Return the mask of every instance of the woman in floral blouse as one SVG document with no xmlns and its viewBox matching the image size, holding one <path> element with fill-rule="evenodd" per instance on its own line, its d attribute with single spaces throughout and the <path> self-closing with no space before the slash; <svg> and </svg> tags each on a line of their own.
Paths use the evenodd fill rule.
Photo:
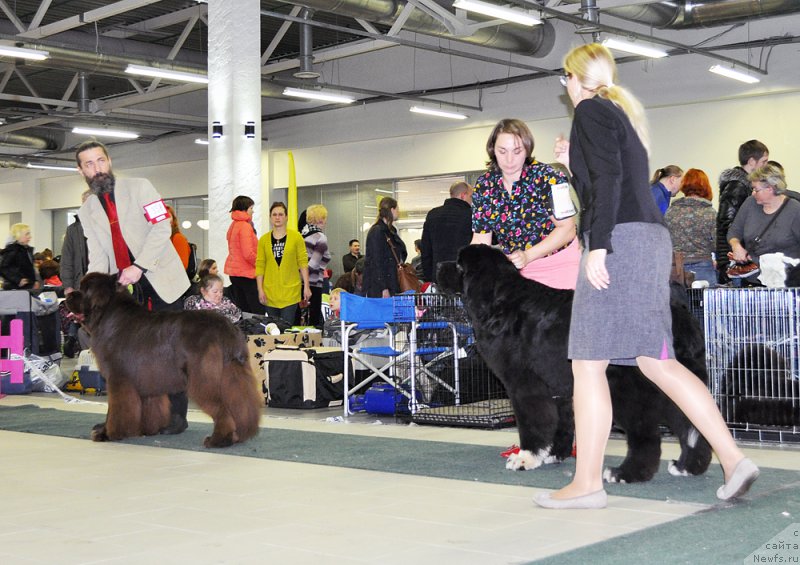
<svg viewBox="0 0 800 565">
<path fill-rule="evenodd" d="M 575 216 L 559 220 L 554 217 L 552 199 L 553 186 L 568 183 L 565 175 L 552 167 L 534 160 L 532 155 L 534 144 L 533 136 L 523 121 L 515 119 L 503 119 L 495 126 L 487 142 L 488 171 L 478 179 L 473 197 L 473 244 L 491 244 L 493 235 L 508 257 L 524 277 L 555 288 L 575 289 L 580 259 L 580 251 L 576 235 Z"/>
<path fill-rule="evenodd" d="M 217 275 L 208 274 L 201 279 L 200 284 L 200 295 L 193 295 L 188 297 L 184 302 L 184 310 L 212 310 L 216 311 L 224 316 L 233 323 L 239 322 L 242 317 L 242 312 L 236 305 L 227 298 L 223 296 L 223 281 L 221 277 Z"/>
</svg>

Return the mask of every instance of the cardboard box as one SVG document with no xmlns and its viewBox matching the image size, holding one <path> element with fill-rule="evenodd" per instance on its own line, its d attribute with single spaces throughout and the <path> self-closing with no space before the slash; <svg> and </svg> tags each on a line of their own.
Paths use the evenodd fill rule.
<svg viewBox="0 0 800 565">
<path fill-rule="evenodd" d="M 297 346 L 305 348 L 320 347 L 322 342 L 322 336 L 321 332 L 304 332 L 302 333 L 290 333 L 275 335 L 251 335 L 247 336 L 247 342 L 252 370 L 259 383 L 264 380 L 264 371 L 262 365 L 265 354 L 281 345 Z"/>
</svg>

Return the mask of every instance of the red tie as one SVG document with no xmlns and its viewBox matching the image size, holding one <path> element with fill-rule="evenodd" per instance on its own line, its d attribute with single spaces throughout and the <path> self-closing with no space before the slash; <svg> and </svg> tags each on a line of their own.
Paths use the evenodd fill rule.
<svg viewBox="0 0 800 565">
<path fill-rule="evenodd" d="M 109 193 L 103 193 L 106 205 L 106 211 L 109 221 L 115 258 L 117 267 L 120 271 L 128 267 L 132 264 L 128 247 L 123 237 L 120 226 L 116 206 Z"/>
</svg>

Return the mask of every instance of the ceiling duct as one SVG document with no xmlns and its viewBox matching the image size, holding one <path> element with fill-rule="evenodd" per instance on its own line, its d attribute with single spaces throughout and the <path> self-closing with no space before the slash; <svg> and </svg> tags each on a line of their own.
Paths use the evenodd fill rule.
<svg viewBox="0 0 800 565">
<path fill-rule="evenodd" d="M 300 52 L 299 61 L 300 65 L 299 70 L 292 74 L 294 77 L 302 79 L 318 79 L 321 74 L 313 70 L 313 43 L 312 26 L 308 24 L 299 24 L 299 40 Z M 305 20 L 310 20 L 312 17 L 312 11 L 304 7 L 301 13 L 301 17 Z"/>
<path fill-rule="evenodd" d="M 90 113 L 90 105 L 88 79 L 85 72 L 80 72 L 78 78 L 77 93 L 77 108 L 79 113 L 83 114 Z"/>
<path fill-rule="evenodd" d="M 59 149 L 63 142 L 63 135 L 60 142 L 52 135 L 39 136 L 14 133 L 0 133 L 0 145 L 32 151 L 23 151 L 20 153 L 25 153 L 39 151 L 50 151 Z"/>
<path fill-rule="evenodd" d="M 800 2 L 793 0 L 683 0 L 612 8 L 602 11 L 610 15 L 661 29 L 684 29 L 727 25 L 745 22 L 749 20 L 775 17 L 800 12 Z"/>
<path fill-rule="evenodd" d="M 592 34 L 595 41 L 597 41 L 600 30 L 598 26 L 599 22 L 599 11 L 595 0 L 581 0 L 581 6 L 580 11 L 587 23 L 577 28 L 575 33 L 586 34 Z"/>
<path fill-rule="evenodd" d="M 403 30 L 438 37 L 499 49 L 529 56 L 544 57 L 552 51 L 555 41 L 555 31 L 552 25 L 547 21 L 533 28 L 524 28 L 512 25 L 501 25 L 479 28 L 470 36 L 456 36 L 442 21 L 419 9 L 414 9 L 403 25 Z M 397 20 L 406 4 L 393 0 L 284 0 L 288 3 L 342 16 L 361 19 L 374 23 L 390 26 Z M 440 4 L 449 10 L 452 3 L 439 0 Z"/>
</svg>

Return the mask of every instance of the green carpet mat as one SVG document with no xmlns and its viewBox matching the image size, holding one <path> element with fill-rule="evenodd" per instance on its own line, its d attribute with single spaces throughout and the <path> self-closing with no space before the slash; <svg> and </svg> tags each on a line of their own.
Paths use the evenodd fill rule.
<svg viewBox="0 0 800 565">
<path fill-rule="evenodd" d="M 462 480 L 553 489 L 563 486 L 574 469 L 574 459 L 555 465 L 548 465 L 534 471 L 514 472 L 505 469 L 497 447 L 442 442 L 370 437 L 344 434 L 264 428 L 256 438 L 228 448 L 208 450 L 202 447 L 203 438 L 211 433 L 211 424 L 191 422 L 188 431 L 178 435 L 165 435 L 127 439 L 124 443 L 165 448 L 184 449 L 284 461 L 316 464 Z M 698 477 L 673 477 L 666 472 L 666 461 L 657 476 L 648 483 L 624 485 L 612 484 L 606 486 L 610 495 L 709 504 L 716 504 L 715 491 L 723 479 L 718 465 L 712 465 L 706 474 Z M 102 420 L 103 416 L 32 406 L 0 407 L 0 429 L 12 431 L 88 439 L 91 427 Z M 756 492 L 773 491 L 789 484 L 798 482 L 798 472 L 764 468 Z M 606 458 L 606 465 L 617 465 L 622 459 L 610 456 Z"/>
<path fill-rule="evenodd" d="M 788 527 L 798 530 L 800 519 L 800 472 L 765 467 L 748 500 L 737 503 L 719 503 L 714 494 L 722 479 L 720 467 L 713 464 L 704 476 L 679 478 L 668 475 L 665 465 L 650 483 L 627 485 L 605 485 L 610 495 L 711 504 L 705 511 L 661 525 L 564 553 L 535 562 L 553 565 L 643 563 L 673 564 L 694 563 L 705 565 L 766 562 L 749 556 L 755 551 L 765 558 L 779 556 L 786 562 L 800 562 L 798 552 L 774 551 L 764 545 Z M 201 440 L 211 432 L 211 425 L 192 422 L 188 430 L 181 435 L 128 439 L 127 444 L 197 451 L 397 473 L 543 488 L 557 488 L 565 484 L 574 469 L 574 460 L 526 472 L 505 471 L 498 447 L 459 444 L 265 428 L 255 439 L 226 449 L 204 450 Z M 102 419 L 102 415 L 41 408 L 34 406 L 0 407 L 0 430 L 88 439 L 91 427 Z M 606 457 L 606 465 L 619 464 L 619 457 Z"/>
</svg>

